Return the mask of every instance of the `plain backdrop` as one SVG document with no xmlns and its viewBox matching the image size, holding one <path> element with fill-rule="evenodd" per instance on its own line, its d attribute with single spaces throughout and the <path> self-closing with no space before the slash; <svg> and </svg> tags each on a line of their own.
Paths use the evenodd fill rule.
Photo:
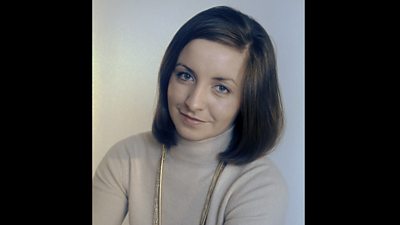
<svg viewBox="0 0 400 225">
<path fill-rule="evenodd" d="M 176 31 L 189 19 L 197 13 L 213 6 L 226 5 L 233 7 L 253 17 L 266 29 L 276 48 L 278 71 L 286 117 L 286 126 L 284 135 L 277 149 L 269 155 L 280 169 L 287 182 L 289 190 L 289 206 L 285 225 L 304 225 L 304 219 L 304 114 L 304 0 L 238 0 L 234 1 L 196 0 L 171 0 L 167 1 L 143 0 L 93 0 L 93 103 L 92 107 L 93 129 L 93 174 L 103 156 L 114 143 L 131 135 L 150 130 L 156 103 L 156 94 L 158 70 L 161 60 L 166 48 Z"/>
</svg>

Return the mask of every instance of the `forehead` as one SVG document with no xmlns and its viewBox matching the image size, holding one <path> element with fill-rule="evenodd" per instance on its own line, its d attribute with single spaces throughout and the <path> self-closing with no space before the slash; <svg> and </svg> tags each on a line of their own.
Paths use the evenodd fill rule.
<svg viewBox="0 0 400 225">
<path fill-rule="evenodd" d="M 184 64 L 192 69 L 197 73 L 212 75 L 217 75 L 232 78 L 230 79 L 241 80 L 242 74 L 243 76 L 247 57 L 247 52 L 218 42 L 201 39 L 194 39 L 187 44 L 180 53 L 177 64 L 178 63 Z"/>
</svg>

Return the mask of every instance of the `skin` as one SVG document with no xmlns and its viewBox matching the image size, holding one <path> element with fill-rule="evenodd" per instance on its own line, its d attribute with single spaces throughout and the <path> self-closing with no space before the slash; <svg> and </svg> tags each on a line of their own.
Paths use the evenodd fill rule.
<svg viewBox="0 0 400 225">
<path fill-rule="evenodd" d="M 195 39 L 188 43 L 181 52 L 174 70 L 169 81 L 168 92 L 168 107 L 173 122 L 179 135 L 183 138 L 192 141 L 199 141 L 217 136 L 231 127 L 236 117 L 240 107 L 245 63 L 246 57 L 246 51 L 241 51 L 235 48 L 215 42 L 202 39 Z"/>
</svg>

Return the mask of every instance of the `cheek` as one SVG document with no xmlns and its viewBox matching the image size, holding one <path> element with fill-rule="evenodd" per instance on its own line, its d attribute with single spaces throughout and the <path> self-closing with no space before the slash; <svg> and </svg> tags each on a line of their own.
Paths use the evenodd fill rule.
<svg viewBox="0 0 400 225">
<path fill-rule="evenodd" d="M 168 86 L 167 93 L 168 98 L 171 98 L 172 97 L 174 93 L 173 93 L 175 89 L 174 84 L 173 76 L 172 74 L 169 80 Z"/>
<path fill-rule="evenodd" d="M 169 103 L 172 99 L 171 98 L 172 95 L 171 90 L 173 90 L 173 87 L 172 89 L 171 84 L 169 84 L 168 86 L 167 93 L 167 98 Z"/>
<path fill-rule="evenodd" d="M 239 102 L 237 101 L 231 101 L 227 102 L 222 102 L 224 103 L 219 102 L 218 104 L 214 104 L 213 103 L 212 112 L 217 119 L 221 121 L 229 121 L 229 122 L 235 118 L 239 110 Z"/>
<path fill-rule="evenodd" d="M 167 96 L 168 100 L 168 104 L 171 105 L 175 105 L 175 104 L 180 102 L 183 94 L 183 92 L 182 88 L 177 85 L 175 81 L 171 78 L 168 87 Z"/>
</svg>

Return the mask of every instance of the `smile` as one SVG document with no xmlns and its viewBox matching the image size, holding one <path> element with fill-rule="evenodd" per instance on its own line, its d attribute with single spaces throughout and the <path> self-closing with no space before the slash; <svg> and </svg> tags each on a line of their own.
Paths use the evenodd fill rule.
<svg viewBox="0 0 400 225">
<path fill-rule="evenodd" d="M 197 118 L 192 117 L 179 111 L 180 114 L 183 122 L 188 125 L 190 126 L 197 125 L 204 123 L 206 122 Z"/>
</svg>

